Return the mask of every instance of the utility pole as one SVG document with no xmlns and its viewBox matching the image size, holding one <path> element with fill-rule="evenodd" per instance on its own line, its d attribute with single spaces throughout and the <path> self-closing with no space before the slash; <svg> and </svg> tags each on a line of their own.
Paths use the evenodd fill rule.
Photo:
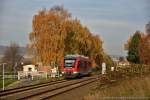
<svg viewBox="0 0 150 100">
<path fill-rule="evenodd" d="M 4 65 L 7 63 L 2 63 L 3 67 L 3 91 L 5 87 L 5 81 L 4 83 L 5 79 L 4 74 L 5 76 Z"/>
<path fill-rule="evenodd" d="M 16 74 L 16 73 L 17 61 L 14 66 L 14 80 L 16 77 L 15 78 Z"/>
</svg>

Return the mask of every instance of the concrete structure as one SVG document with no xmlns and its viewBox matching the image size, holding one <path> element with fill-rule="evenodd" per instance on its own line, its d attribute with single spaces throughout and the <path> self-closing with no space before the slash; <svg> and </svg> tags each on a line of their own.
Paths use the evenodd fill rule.
<svg viewBox="0 0 150 100">
<path fill-rule="evenodd" d="M 49 66 L 41 66 L 30 64 L 28 65 L 24 65 L 23 67 L 23 71 L 18 71 L 18 80 L 20 80 L 22 78 L 31 78 L 33 81 L 33 78 L 48 78 L 46 77 L 51 76 L 51 67 Z"/>
<path fill-rule="evenodd" d="M 37 66 L 31 64 L 29 65 L 24 65 L 23 67 L 23 71 L 18 71 L 18 80 L 21 78 L 32 78 L 33 81 L 33 77 L 37 76 L 41 76 L 40 75 L 37 69 Z"/>
<path fill-rule="evenodd" d="M 37 69 L 35 65 L 24 65 L 23 68 L 23 72 L 37 72 Z"/>
</svg>

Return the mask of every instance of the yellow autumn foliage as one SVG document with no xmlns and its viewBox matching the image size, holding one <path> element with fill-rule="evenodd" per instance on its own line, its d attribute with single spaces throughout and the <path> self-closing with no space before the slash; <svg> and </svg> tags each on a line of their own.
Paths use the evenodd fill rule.
<svg viewBox="0 0 150 100">
<path fill-rule="evenodd" d="M 90 57 L 93 63 L 95 63 L 95 61 L 97 58 L 97 56 L 101 57 L 100 55 L 104 54 L 102 46 L 103 42 L 102 41 L 97 34 L 95 36 L 90 32 L 88 28 L 82 25 L 78 19 L 74 19 L 72 18 L 70 13 L 61 6 L 55 6 L 48 10 L 41 10 L 37 13 L 39 14 L 34 15 L 32 23 L 32 31 L 29 35 L 30 43 L 30 50 L 34 56 L 34 61 L 38 62 L 42 62 L 45 65 L 49 65 L 53 62 L 54 63 L 60 64 L 63 59 L 64 56 L 68 54 L 79 54 L 83 55 L 88 56 Z"/>
</svg>

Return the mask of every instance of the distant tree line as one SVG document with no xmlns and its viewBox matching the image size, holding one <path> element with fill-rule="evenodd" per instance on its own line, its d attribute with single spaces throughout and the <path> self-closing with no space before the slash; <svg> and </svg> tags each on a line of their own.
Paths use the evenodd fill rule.
<svg viewBox="0 0 150 100">
<path fill-rule="evenodd" d="M 73 19 L 68 11 L 61 6 L 55 6 L 48 10 L 44 9 L 43 9 L 39 11 L 36 15 L 34 15 L 32 23 L 32 31 L 29 35 L 30 43 L 29 48 L 30 53 L 31 53 L 35 56 L 33 62 L 37 63 L 38 62 L 42 62 L 44 66 L 45 65 L 49 65 L 53 62 L 59 64 L 61 63 L 65 55 L 70 54 L 78 54 L 88 56 L 92 61 L 92 65 L 95 66 L 100 66 L 103 61 L 105 61 L 108 65 L 112 65 L 113 63 L 111 59 L 104 51 L 102 47 L 103 42 L 99 36 L 97 35 L 93 35 L 88 28 L 82 25 L 80 21 L 77 18 Z"/>
<path fill-rule="evenodd" d="M 0 69 L 1 69 L 1 73 L 2 71 L 2 63 L 5 63 L 5 72 L 14 72 L 14 74 L 18 71 L 16 70 L 21 70 L 22 69 L 21 66 L 21 61 L 23 58 L 23 57 L 20 52 L 19 45 L 14 42 L 11 42 L 9 46 L 8 45 L 4 53 L 4 56 L 2 57 Z"/>
<path fill-rule="evenodd" d="M 125 49 L 129 51 L 128 52 L 127 60 L 132 63 L 139 64 L 150 64 L 150 20 L 146 26 L 146 32 L 147 34 L 142 33 L 144 32 L 137 31 L 133 34 L 134 35 L 130 37 L 125 45 Z"/>
</svg>

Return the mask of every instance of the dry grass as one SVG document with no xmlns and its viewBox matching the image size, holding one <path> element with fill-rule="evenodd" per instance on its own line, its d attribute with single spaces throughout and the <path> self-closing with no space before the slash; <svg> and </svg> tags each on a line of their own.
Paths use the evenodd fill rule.
<svg viewBox="0 0 150 100">
<path fill-rule="evenodd" d="M 132 96 L 132 100 L 134 99 L 135 100 L 142 100 L 140 99 L 145 100 L 150 100 L 150 98 L 149 99 L 147 98 L 142 98 L 145 97 L 150 97 L 150 76 L 149 74 L 148 76 L 144 77 L 145 76 L 141 77 L 134 77 L 134 78 L 121 81 L 120 81 L 116 83 L 111 84 L 102 86 L 94 91 L 91 95 L 90 93 L 89 95 L 84 97 L 85 100 L 101 100 L 103 99 L 108 100 L 112 99 L 115 100 L 119 100 L 117 99 L 122 100 L 130 100 Z M 123 99 L 122 97 L 130 97 L 130 98 Z M 115 98 L 117 97 L 121 97 L 122 98 Z M 107 98 L 110 97 L 112 98 Z"/>
</svg>

